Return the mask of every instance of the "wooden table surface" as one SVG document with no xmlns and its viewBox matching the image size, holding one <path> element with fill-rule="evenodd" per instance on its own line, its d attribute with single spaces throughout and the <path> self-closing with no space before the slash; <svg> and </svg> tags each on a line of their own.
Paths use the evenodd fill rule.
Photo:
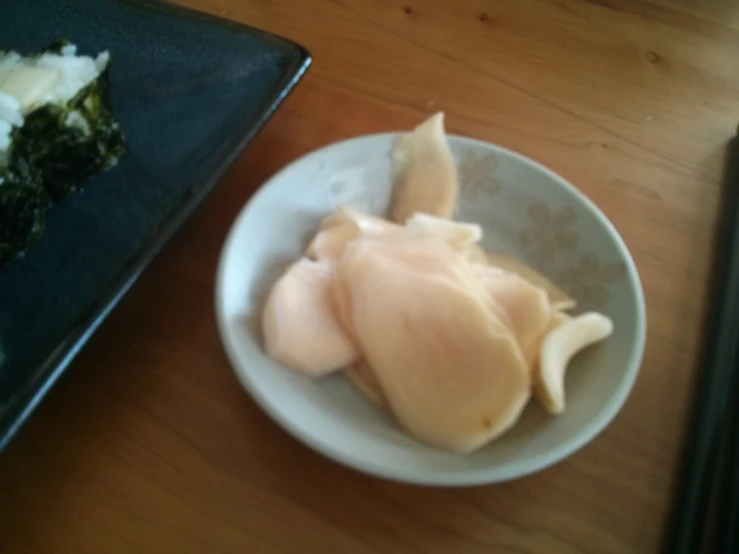
<svg viewBox="0 0 739 554">
<path fill-rule="evenodd" d="M 739 4 L 731 0 L 372 0 L 184 0 L 184 4 L 291 37 L 311 49 L 315 64 L 284 106 L 86 347 L 10 448 L 0 458 L 0 551 L 4 553 L 382 553 L 403 552 L 592 554 L 657 552 L 666 528 L 691 396 L 709 281 L 725 146 L 739 118 Z M 495 142 L 537 159 L 569 179 L 601 207 L 627 241 L 644 282 L 649 320 L 647 352 L 637 384 L 622 412 L 596 440 L 555 467 L 512 483 L 471 489 L 434 490 L 379 481 L 343 468 L 300 445 L 271 422 L 241 389 L 228 364 L 217 335 L 213 305 L 214 272 L 222 242 L 236 213 L 265 179 L 296 157 L 327 143 L 364 133 L 408 128 L 437 109 L 446 111 L 449 131 Z"/>
</svg>

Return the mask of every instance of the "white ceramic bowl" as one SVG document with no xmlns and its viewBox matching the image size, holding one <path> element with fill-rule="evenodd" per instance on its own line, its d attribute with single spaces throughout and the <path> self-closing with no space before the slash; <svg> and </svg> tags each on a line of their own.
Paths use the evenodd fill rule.
<svg viewBox="0 0 739 554">
<path fill-rule="evenodd" d="M 400 430 L 389 416 L 373 406 L 340 375 L 317 381 L 302 377 L 267 357 L 261 347 L 260 313 L 268 288 L 288 264 L 300 256 L 322 217 L 341 203 L 380 214 L 386 210 L 391 192 L 389 155 L 395 134 L 363 136 L 326 147 L 293 162 L 272 178 L 249 202 L 234 223 L 223 250 L 217 275 L 216 309 L 223 343 L 239 380 L 256 401 L 278 424 L 311 448 L 358 470 L 392 480 L 431 485 L 470 485 L 504 481 L 537 471 L 566 457 L 595 437 L 614 417 L 629 394 L 640 367 L 645 342 L 646 318 L 642 289 L 635 265 L 618 233 L 598 208 L 563 178 L 535 162 L 509 150 L 469 138 L 451 136 L 449 140 L 458 161 L 462 186 L 457 219 L 482 224 L 486 248 L 515 254 L 568 290 L 579 302 L 578 310 L 597 309 L 614 319 L 615 333 L 606 341 L 578 355 L 571 365 L 566 378 L 567 409 L 560 417 L 547 414 L 532 401 L 515 427 L 485 448 L 464 457 L 424 445 Z"/>
</svg>

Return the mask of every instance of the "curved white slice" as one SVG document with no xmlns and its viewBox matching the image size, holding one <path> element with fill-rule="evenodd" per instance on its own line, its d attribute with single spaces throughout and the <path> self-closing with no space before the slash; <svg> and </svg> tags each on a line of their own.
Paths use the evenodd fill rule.
<svg viewBox="0 0 739 554">
<path fill-rule="evenodd" d="M 392 219 L 400 223 L 405 223 L 414 213 L 419 212 L 448 218 L 452 216 L 455 210 L 458 193 L 458 186 L 456 165 L 444 132 L 444 113 L 437 113 L 415 128 L 412 132 L 401 137 L 392 153 L 393 175 L 393 199 L 391 207 Z"/>
<path fill-rule="evenodd" d="M 336 315 L 332 288 L 335 275 L 333 264 L 329 262 L 313 261 L 303 258 L 292 265 L 273 287 L 265 306 L 262 319 L 265 348 L 269 355 L 285 365 L 312 377 L 320 377 L 347 366 L 358 358 L 358 352 L 344 331 Z"/>
<path fill-rule="evenodd" d="M 550 412 L 554 414 L 561 414 L 565 408 L 565 399 L 564 384 L 565 374 L 569 363 L 576 354 L 588 346 L 606 338 L 613 332 L 613 324 L 611 319 L 599 313 L 591 312 L 574 317 L 560 325 L 546 335 L 542 343 L 540 352 L 538 374 L 535 378 L 534 390 L 538 401 Z"/>
<path fill-rule="evenodd" d="M 399 253 L 365 244 L 359 249 L 354 242 L 337 265 L 337 273 L 345 288 L 351 305 L 352 325 L 361 349 L 381 387 L 390 408 L 401 425 L 413 435 L 427 443 L 458 452 L 469 452 L 480 447 L 512 426 L 520 415 L 530 395 L 530 373 L 510 331 L 453 273 L 432 270 L 431 253 L 410 261 Z M 455 261 L 440 253 L 439 265 Z"/>
<path fill-rule="evenodd" d="M 462 223 L 445 218 L 430 215 L 423 213 L 415 213 L 405 222 L 405 228 L 411 236 L 435 236 L 442 239 L 456 247 L 465 248 L 480 241 L 482 237 L 482 229 L 480 225 L 468 223 Z"/>
</svg>

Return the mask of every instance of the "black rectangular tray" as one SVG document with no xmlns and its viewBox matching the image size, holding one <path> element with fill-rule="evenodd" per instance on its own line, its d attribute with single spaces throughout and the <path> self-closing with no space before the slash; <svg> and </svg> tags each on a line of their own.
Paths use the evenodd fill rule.
<svg viewBox="0 0 739 554">
<path fill-rule="evenodd" d="M 78 44 L 80 54 L 94 55 L 107 48 L 112 54 L 111 79 L 115 112 L 128 142 L 128 151 L 116 168 L 90 182 L 84 190 L 71 196 L 50 209 L 44 237 L 21 258 L 0 273 L 0 452 L 87 340 L 155 256 L 211 190 L 309 67 L 311 57 L 304 48 L 287 40 L 247 27 L 162 3 L 107 0 L 0 0 L 0 50 L 17 50 L 25 54 L 39 49 L 58 36 Z"/>
</svg>

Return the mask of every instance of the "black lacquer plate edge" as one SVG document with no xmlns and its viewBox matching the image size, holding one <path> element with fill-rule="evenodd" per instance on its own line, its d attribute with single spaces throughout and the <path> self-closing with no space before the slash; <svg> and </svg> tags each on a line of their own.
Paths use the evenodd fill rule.
<svg viewBox="0 0 739 554">
<path fill-rule="evenodd" d="M 92 335 L 182 226 L 188 220 L 250 143 L 265 125 L 308 70 L 312 60 L 309 51 L 302 46 L 289 40 L 252 27 L 211 15 L 161 1 L 123 0 L 123 3 L 134 5 L 143 9 L 163 11 L 176 18 L 195 19 L 222 27 L 253 33 L 260 33 L 264 36 L 294 47 L 297 53 L 295 65 L 285 72 L 284 80 L 263 106 L 259 118 L 245 124 L 239 141 L 230 146 L 228 153 L 208 180 L 195 186 L 181 204 L 163 224 L 152 240 L 129 262 L 90 309 L 83 314 L 49 356 L 37 369 L 34 375 L 0 416 L 0 453 L 4 450 Z"/>
</svg>

